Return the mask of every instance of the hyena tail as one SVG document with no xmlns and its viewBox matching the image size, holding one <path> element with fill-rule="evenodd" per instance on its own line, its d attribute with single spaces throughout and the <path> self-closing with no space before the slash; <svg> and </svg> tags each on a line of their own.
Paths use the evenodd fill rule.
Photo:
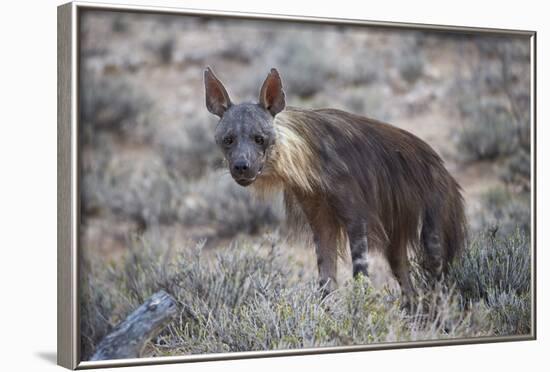
<svg viewBox="0 0 550 372">
<path fill-rule="evenodd" d="M 464 209 L 464 203 L 461 195 L 459 186 L 453 182 L 455 187 L 442 198 L 430 204 L 424 212 L 424 216 L 421 233 L 421 237 L 423 264 L 425 271 L 429 273 L 432 278 L 439 280 L 447 271 L 451 262 L 462 250 L 466 245 L 467 227 Z"/>
<path fill-rule="evenodd" d="M 447 213 L 449 216 L 444 227 L 444 233 L 446 244 L 446 250 L 444 266 L 444 272 L 446 271 L 454 258 L 465 248 L 467 235 L 467 226 L 463 200 L 459 190 L 458 189 L 455 196 L 449 200 L 449 204 Z"/>
</svg>

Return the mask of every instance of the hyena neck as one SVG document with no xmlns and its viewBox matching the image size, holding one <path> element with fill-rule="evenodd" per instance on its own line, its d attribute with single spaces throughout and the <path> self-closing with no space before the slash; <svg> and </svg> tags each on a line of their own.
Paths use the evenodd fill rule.
<svg viewBox="0 0 550 372">
<path fill-rule="evenodd" d="M 256 190 L 263 194 L 282 189 L 303 194 L 309 194 L 319 191 L 321 187 L 320 169 L 319 164 L 311 138 L 303 129 L 309 126 L 303 125 L 307 117 L 300 109 L 287 109 L 276 116 L 273 123 L 276 134 L 276 140 L 268 155 L 262 176 L 258 178 L 254 184 Z"/>
</svg>

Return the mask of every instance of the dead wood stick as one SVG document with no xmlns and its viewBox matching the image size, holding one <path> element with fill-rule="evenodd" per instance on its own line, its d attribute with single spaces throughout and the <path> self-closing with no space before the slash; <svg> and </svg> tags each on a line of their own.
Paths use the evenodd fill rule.
<svg viewBox="0 0 550 372">
<path fill-rule="evenodd" d="M 134 358 L 139 357 L 147 341 L 158 334 L 172 318 L 176 313 L 176 303 L 173 297 L 162 290 L 154 294 L 133 312 L 122 322 L 115 327 L 112 332 L 103 338 L 99 344 L 94 354 L 90 360 L 102 360 L 128 358 Z"/>
</svg>

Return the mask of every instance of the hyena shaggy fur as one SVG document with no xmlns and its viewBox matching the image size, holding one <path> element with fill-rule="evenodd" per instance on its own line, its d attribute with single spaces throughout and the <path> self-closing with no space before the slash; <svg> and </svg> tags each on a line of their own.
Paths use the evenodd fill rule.
<svg viewBox="0 0 550 372">
<path fill-rule="evenodd" d="M 466 224 L 460 187 L 445 168 L 442 160 L 429 145 L 409 132 L 379 121 L 334 109 L 317 109 L 313 110 L 285 107 L 285 95 L 279 74 L 276 69 L 271 70 L 261 88 L 258 103 L 233 104 L 225 88 L 208 67 L 204 73 L 207 109 L 221 118 L 215 132 L 216 142 L 224 153 L 231 175 L 238 184 L 252 187 L 263 193 L 275 190 L 283 190 L 288 217 L 304 216 L 311 229 L 316 250 L 320 284 L 328 293 L 336 287 L 337 258 L 350 246 L 354 276 L 368 274 L 367 252 L 376 250 L 387 262 L 407 299 L 414 293 L 410 277 L 409 247 L 422 258 L 423 267 L 431 277 L 438 279 L 443 275 L 450 261 L 464 245 Z"/>
</svg>

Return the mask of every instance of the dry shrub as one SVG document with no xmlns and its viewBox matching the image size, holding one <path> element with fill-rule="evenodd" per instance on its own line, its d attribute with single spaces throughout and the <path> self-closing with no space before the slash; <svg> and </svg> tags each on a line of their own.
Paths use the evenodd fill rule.
<svg viewBox="0 0 550 372">
<path fill-rule="evenodd" d="M 164 289 L 175 297 L 180 307 L 180 314 L 149 346 L 149 355 L 174 355 L 259 350 L 290 349 L 309 347 L 361 344 L 528 333 L 530 329 L 530 293 L 529 250 L 527 241 L 518 236 L 502 240 L 484 238 L 476 241 L 453 268 L 445 284 L 430 290 L 420 287 L 418 305 L 412 313 L 403 310 L 398 299 L 387 293 L 374 291 L 365 277 L 354 279 L 323 300 L 315 280 L 307 279 L 288 255 L 283 254 L 276 238 L 270 237 L 253 241 L 243 239 L 235 241 L 223 250 L 208 254 L 202 248 L 202 243 L 195 246 L 176 246 L 158 234 L 154 239 L 136 238 L 121 262 L 112 265 L 96 264 L 83 282 L 86 290 L 82 292 L 83 316 L 83 350 L 91 350 L 102 334 L 156 290 Z"/>
</svg>

